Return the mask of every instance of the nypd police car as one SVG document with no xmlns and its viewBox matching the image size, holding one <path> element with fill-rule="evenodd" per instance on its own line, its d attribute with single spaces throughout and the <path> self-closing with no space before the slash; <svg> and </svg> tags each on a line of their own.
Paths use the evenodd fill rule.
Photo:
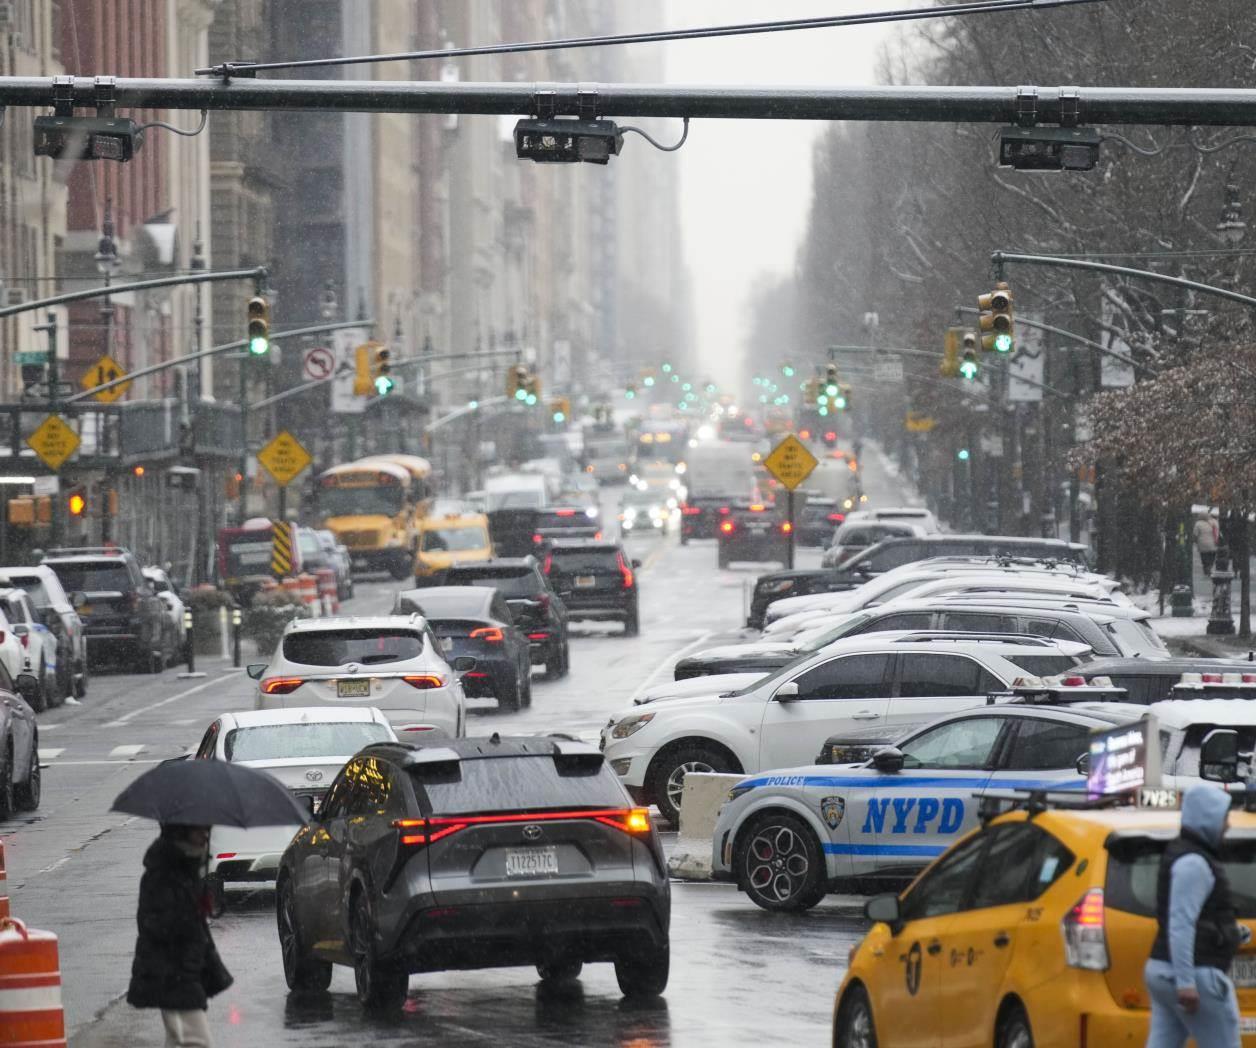
<svg viewBox="0 0 1256 1048">
<path fill-rule="evenodd" d="M 979 798 L 984 791 L 1028 788 L 1082 789 L 1091 732 L 1133 723 L 1148 709 L 1119 702 L 1057 706 L 1002 704 L 963 711 L 940 718 L 860 765 L 817 765 L 774 770 L 749 777 L 734 785 L 718 817 L 713 838 L 713 872 L 717 878 L 733 880 L 757 905 L 769 910 L 803 911 L 818 903 L 834 883 L 858 877 L 906 877 L 924 866 L 977 825 Z"/>
</svg>

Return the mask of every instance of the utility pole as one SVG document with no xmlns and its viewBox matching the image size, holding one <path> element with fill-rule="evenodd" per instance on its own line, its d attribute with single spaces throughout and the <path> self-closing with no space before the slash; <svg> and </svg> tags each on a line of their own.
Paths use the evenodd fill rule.
<svg viewBox="0 0 1256 1048">
<path fill-rule="evenodd" d="M 41 325 L 35 325 L 33 329 L 47 334 L 48 342 L 48 362 L 46 376 L 48 388 L 48 410 L 50 415 L 57 415 L 59 411 L 59 365 L 57 355 L 57 317 L 55 312 L 49 311 L 46 315 L 46 322 Z M 58 491 L 50 500 L 50 528 L 53 548 L 61 545 L 64 541 L 61 505 L 62 499 L 61 485 L 58 483 Z"/>
</svg>

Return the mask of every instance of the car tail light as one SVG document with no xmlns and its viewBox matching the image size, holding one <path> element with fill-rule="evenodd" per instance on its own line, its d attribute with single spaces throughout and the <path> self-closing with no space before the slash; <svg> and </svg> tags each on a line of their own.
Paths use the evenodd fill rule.
<svg viewBox="0 0 1256 1048">
<path fill-rule="evenodd" d="M 839 524 L 844 522 L 845 518 L 845 514 L 835 512 L 827 515 L 827 520 L 831 523 L 835 523 Z"/>
<path fill-rule="evenodd" d="M 781 529 L 782 533 L 788 535 L 792 533 L 793 529 L 793 524 L 789 521 L 782 522 Z"/>
<path fill-rule="evenodd" d="M 399 819 L 392 822 L 392 827 L 400 831 L 400 843 L 405 846 L 425 846 L 465 828 L 465 823 L 448 820 Z M 440 822 L 445 825 L 435 826 L 435 822 Z"/>
<path fill-rule="evenodd" d="M 627 589 L 631 589 L 634 584 L 634 576 L 632 571 L 626 562 L 622 553 L 617 553 L 617 565 L 622 577 L 622 588 Z"/>
<path fill-rule="evenodd" d="M 532 632 L 527 634 L 528 640 L 547 640 L 550 636 L 549 632 Z"/>
<path fill-rule="evenodd" d="M 731 534 L 735 529 L 734 521 L 726 520 L 720 523 L 720 531 L 725 534 Z"/>
<path fill-rule="evenodd" d="M 595 532 L 594 539 L 596 541 L 601 541 L 603 538 L 603 534 L 601 530 L 597 530 L 599 531 Z"/>
<path fill-rule="evenodd" d="M 441 676 L 429 674 L 422 674 L 420 675 L 406 675 L 402 677 L 403 681 L 412 687 L 418 690 L 428 690 L 445 686 L 445 681 Z"/>
<path fill-rule="evenodd" d="M 542 610 L 548 613 L 550 609 L 550 596 L 545 593 L 538 595 L 536 599 Z"/>
<path fill-rule="evenodd" d="M 543 536 L 539 533 L 534 533 L 532 537 L 533 544 L 539 545 L 544 541 Z"/>
<path fill-rule="evenodd" d="M 24 634 L 17 635 L 22 647 L 25 649 L 29 649 L 29 633 L 22 633 Z"/>
<path fill-rule="evenodd" d="M 417 724 L 401 726 L 398 730 L 403 733 L 413 733 L 426 732 L 434 730 L 433 725 L 426 725 Z"/>
<path fill-rule="evenodd" d="M 289 694 L 305 683 L 304 678 L 294 677 L 275 677 L 266 679 L 261 682 L 261 689 L 264 694 L 271 695 L 284 695 Z"/>
<path fill-rule="evenodd" d="M 730 508 L 727 506 L 721 506 L 718 511 L 721 516 L 730 514 Z"/>
<path fill-rule="evenodd" d="M 699 515 L 701 512 L 701 508 L 697 506 L 685 505 L 682 508 L 682 515 L 689 516 Z"/>
<path fill-rule="evenodd" d="M 468 637 L 471 639 L 478 639 L 488 643 L 501 643 L 504 639 L 504 633 L 499 627 L 482 627 L 472 630 Z"/>
<path fill-rule="evenodd" d="M 553 564 L 553 555 L 551 553 L 546 556 L 542 569 L 544 574 L 549 575 L 551 572 Z"/>
<path fill-rule="evenodd" d="M 486 679 L 490 676 L 487 672 L 481 671 L 470 671 L 464 674 L 464 678 L 475 679 Z"/>
<path fill-rule="evenodd" d="M 424 846 L 472 826 L 586 820 L 592 820 L 633 835 L 650 833 L 651 825 L 648 808 L 615 808 L 609 809 L 565 810 L 535 813 L 517 812 L 489 815 L 436 817 L 425 819 L 401 819 L 392 821 L 392 827 L 401 831 L 401 844 L 409 846 Z"/>
<path fill-rule="evenodd" d="M 801 429 L 798 435 L 799 435 L 800 439 L 807 440 L 811 439 L 811 434 L 810 430 L 806 429 Z"/>
<path fill-rule="evenodd" d="M 576 511 L 573 509 L 558 509 L 554 511 L 556 516 L 562 518 L 571 517 L 575 516 Z"/>
<path fill-rule="evenodd" d="M 1066 963 L 1069 967 L 1100 971 L 1108 970 L 1110 963 L 1106 945 L 1104 903 L 1104 894 L 1101 888 L 1091 888 L 1066 915 L 1062 922 Z"/>
<path fill-rule="evenodd" d="M 837 434 L 833 431 L 827 431 L 824 435 L 824 439 L 829 442 L 837 441 Z"/>
</svg>

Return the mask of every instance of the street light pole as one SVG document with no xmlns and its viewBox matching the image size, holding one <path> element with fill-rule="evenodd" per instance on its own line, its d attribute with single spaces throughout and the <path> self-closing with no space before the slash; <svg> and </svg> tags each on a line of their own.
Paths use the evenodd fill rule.
<svg viewBox="0 0 1256 1048">
<path fill-rule="evenodd" d="M 94 257 L 97 270 L 103 277 L 105 293 L 100 306 L 100 312 L 103 328 L 102 355 L 110 355 L 114 310 L 111 297 L 108 291 L 111 285 L 113 275 L 119 268 L 120 262 L 114 237 L 115 229 L 112 212 L 112 198 L 106 198 L 101 233 L 98 243 L 98 249 Z"/>
</svg>

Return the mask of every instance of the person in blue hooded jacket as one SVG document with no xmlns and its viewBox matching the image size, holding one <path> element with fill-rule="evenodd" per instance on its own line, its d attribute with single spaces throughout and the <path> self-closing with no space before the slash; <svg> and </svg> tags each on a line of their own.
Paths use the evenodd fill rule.
<svg viewBox="0 0 1256 1048">
<path fill-rule="evenodd" d="M 1220 861 L 1220 845 L 1229 822 L 1230 796 L 1219 788 L 1201 784 L 1190 787 L 1183 796 L 1180 836 L 1168 844 L 1161 859 L 1157 885 L 1157 934 L 1143 974 L 1152 1004 L 1147 1048 L 1182 1048 L 1191 1036 L 1200 1048 L 1240 1048 L 1239 1010 L 1234 985 L 1227 974 L 1235 953 L 1251 933 L 1237 922 L 1228 880 Z"/>
</svg>

